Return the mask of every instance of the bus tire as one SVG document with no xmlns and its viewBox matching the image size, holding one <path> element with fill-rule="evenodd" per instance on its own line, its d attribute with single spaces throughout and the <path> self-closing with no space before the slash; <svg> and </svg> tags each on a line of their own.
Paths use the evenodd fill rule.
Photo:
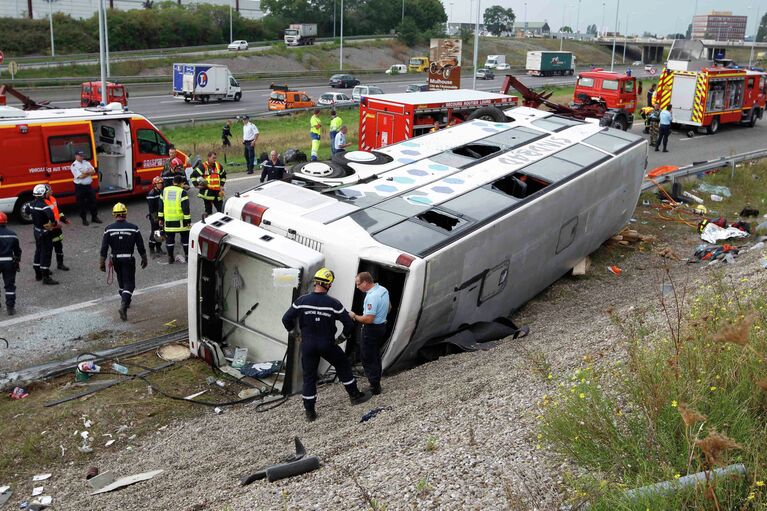
<svg viewBox="0 0 767 511">
<path fill-rule="evenodd" d="M 25 193 L 20 195 L 16 202 L 14 206 L 13 215 L 23 224 L 31 224 L 32 222 L 31 212 L 29 209 L 24 207 L 29 204 L 33 201 L 33 196 L 29 193 Z"/>
<path fill-rule="evenodd" d="M 497 108 L 492 106 L 488 106 L 486 107 L 482 107 L 477 109 L 473 112 L 467 117 L 467 121 L 478 119 L 497 122 L 508 122 L 509 120 L 504 113 L 504 112 Z"/>
<path fill-rule="evenodd" d="M 711 124 L 706 127 L 706 130 L 707 134 L 712 135 L 718 132 L 720 125 L 719 117 L 715 116 L 712 120 Z"/>
</svg>

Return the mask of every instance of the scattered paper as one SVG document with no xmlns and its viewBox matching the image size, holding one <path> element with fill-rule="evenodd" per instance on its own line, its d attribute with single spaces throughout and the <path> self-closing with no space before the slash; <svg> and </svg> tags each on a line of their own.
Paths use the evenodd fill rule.
<svg viewBox="0 0 767 511">
<path fill-rule="evenodd" d="M 10 486 L 6 486 L 8 485 L 4 486 L 0 486 L 0 494 L 5 492 L 10 489 Z"/>
<path fill-rule="evenodd" d="M 222 414 L 223 412 L 223 410 L 219 407 L 215 407 L 214 409 L 214 413 L 217 414 Z"/>
<path fill-rule="evenodd" d="M 113 440 L 110 440 L 105 443 L 105 447 L 108 447 L 112 445 L 113 443 L 114 445 L 115 440 L 111 439 Z"/>
<path fill-rule="evenodd" d="M 38 496 L 43 494 L 44 488 L 43 486 L 41 486 L 33 488 L 32 495 L 33 496 Z"/>
<path fill-rule="evenodd" d="M 36 475 L 33 477 L 33 481 L 41 481 L 46 480 L 52 476 L 52 474 L 50 473 L 45 473 L 47 474 L 42 474 Z"/>
<path fill-rule="evenodd" d="M 52 502 L 52 496 L 42 496 L 39 500 L 40 504 L 44 506 L 50 506 Z"/>
</svg>

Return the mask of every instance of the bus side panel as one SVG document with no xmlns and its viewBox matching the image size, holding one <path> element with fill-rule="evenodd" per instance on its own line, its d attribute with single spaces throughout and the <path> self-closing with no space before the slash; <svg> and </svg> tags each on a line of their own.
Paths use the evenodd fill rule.
<svg viewBox="0 0 767 511">
<path fill-rule="evenodd" d="M 15 125 L 0 128 L 0 152 L 3 156 L 3 164 L 0 168 L 0 200 L 7 204 L 2 210 L 8 212 L 8 207 L 12 208 L 16 197 L 24 195 L 30 195 L 35 184 L 48 182 L 47 170 L 48 164 L 43 142 L 42 127 L 29 125 L 25 134 L 20 127 Z"/>
</svg>

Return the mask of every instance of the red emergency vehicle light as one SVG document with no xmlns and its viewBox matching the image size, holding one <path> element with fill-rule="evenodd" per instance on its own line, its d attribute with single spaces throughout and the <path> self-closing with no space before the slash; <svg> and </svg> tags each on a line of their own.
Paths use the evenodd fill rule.
<svg viewBox="0 0 767 511">
<path fill-rule="evenodd" d="M 269 208 L 255 203 L 249 202 L 244 205 L 241 214 L 241 220 L 256 226 L 260 226 L 262 222 L 264 213 Z"/>
</svg>

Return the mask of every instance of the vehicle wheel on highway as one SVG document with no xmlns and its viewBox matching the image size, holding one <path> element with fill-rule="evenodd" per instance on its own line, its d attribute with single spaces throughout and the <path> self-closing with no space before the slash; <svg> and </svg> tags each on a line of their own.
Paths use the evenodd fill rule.
<svg viewBox="0 0 767 511">
<path fill-rule="evenodd" d="M 693 138 L 695 135 L 695 131 L 693 130 L 688 130 L 686 134 L 688 138 Z"/>
<path fill-rule="evenodd" d="M 208 103 L 210 98 L 206 95 L 201 97 L 201 101 L 204 103 Z"/>
<path fill-rule="evenodd" d="M 574 73 L 574 70 L 572 69 L 571 68 L 568 72 L 568 73 L 571 77 Z"/>
<path fill-rule="evenodd" d="M 627 127 L 627 122 L 625 118 L 621 116 L 618 117 L 613 120 L 612 128 L 617 129 L 622 131 L 626 131 Z"/>
<path fill-rule="evenodd" d="M 719 117 L 714 117 L 710 125 L 706 127 L 707 133 L 708 134 L 714 134 L 718 131 L 720 123 L 719 121 Z"/>
<path fill-rule="evenodd" d="M 241 99 L 241 93 L 236 93 L 234 97 L 234 101 L 237 102 L 239 102 Z"/>
<path fill-rule="evenodd" d="M 295 177 L 304 176 L 318 178 L 338 178 L 346 175 L 345 169 L 340 165 L 334 162 L 318 162 L 320 161 L 311 162 L 311 161 L 298 164 L 297 166 L 293 167 L 291 171 Z"/>
<path fill-rule="evenodd" d="M 184 99 L 185 102 L 188 103 L 191 101 L 191 98 L 187 96 L 185 96 Z"/>
<path fill-rule="evenodd" d="M 509 122 L 509 120 L 506 116 L 503 111 L 495 107 L 488 106 L 486 107 L 479 108 L 473 112 L 467 117 L 467 121 L 479 119 L 488 121 L 501 122 Z"/>
<path fill-rule="evenodd" d="M 22 194 L 17 200 L 14 206 L 13 214 L 19 219 L 22 224 L 32 224 L 31 208 L 30 208 L 33 198 L 30 194 Z"/>
</svg>

